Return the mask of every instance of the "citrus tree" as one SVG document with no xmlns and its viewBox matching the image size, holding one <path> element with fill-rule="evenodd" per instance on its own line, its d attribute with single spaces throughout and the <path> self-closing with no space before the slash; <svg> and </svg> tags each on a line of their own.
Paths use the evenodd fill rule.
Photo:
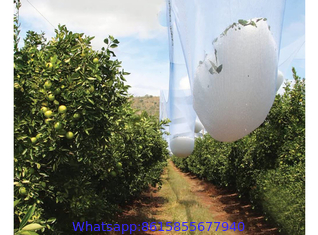
<svg viewBox="0 0 318 235">
<path fill-rule="evenodd" d="M 49 233 L 47 229 L 72 233 L 72 222 L 89 220 L 94 221 L 111 221 L 115 213 L 119 211 L 121 206 L 136 196 L 150 184 L 160 184 L 160 175 L 166 161 L 167 147 L 161 136 L 161 123 L 152 117 L 137 115 L 130 105 L 128 91 L 124 76 L 129 74 L 121 68 L 121 62 L 116 59 L 112 48 L 118 47 L 119 41 L 111 36 L 104 40 L 105 46 L 99 52 L 92 49 L 91 42 L 94 37 L 86 36 L 82 33 L 73 33 L 61 24 L 56 31 L 56 36 L 47 42 L 44 34 L 28 31 L 22 48 L 15 47 L 14 56 L 14 190 L 15 201 L 19 201 L 15 209 L 15 224 L 20 225 L 32 205 L 36 205 L 28 221 L 41 225 L 40 230 Z"/>
</svg>

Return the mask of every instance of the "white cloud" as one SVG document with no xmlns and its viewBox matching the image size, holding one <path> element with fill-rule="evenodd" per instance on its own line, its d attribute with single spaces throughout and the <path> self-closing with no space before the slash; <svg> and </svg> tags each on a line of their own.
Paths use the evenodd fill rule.
<svg viewBox="0 0 318 235">
<path fill-rule="evenodd" d="M 105 45 L 103 41 L 108 35 L 112 35 L 120 41 L 119 47 L 114 50 L 124 69 L 132 74 L 126 77 L 128 84 L 132 86 L 128 92 L 139 96 L 147 94 L 152 95 L 159 95 L 160 89 L 166 89 L 169 85 L 168 47 L 167 40 L 167 28 L 161 26 L 159 21 L 158 16 L 166 0 L 118 0 L 114 1 L 96 0 L 92 1 L 76 0 L 50 0 L 46 1 L 36 0 L 22 0 L 22 5 L 20 12 L 20 17 L 22 25 L 22 35 L 27 30 L 44 31 L 48 39 L 55 35 L 52 25 L 65 24 L 70 31 L 77 32 L 82 32 L 90 36 L 95 36 L 92 45 L 94 49 L 98 50 Z"/>
<path fill-rule="evenodd" d="M 160 52 L 159 48 L 156 48 L 156 46 L 142 45 L 140 41 L 130 41 L 126 43 L 124 42 L 122 46 L 120 45 L 118 50 L 116 53 L 119 60 L 122 61 L 122 65 L 125 70 L 131 74 L 126 76 L 127 82 L 131 87 L 129 92 L 137 96 L 147 95 L 145 94 L 159 96 L 161 89 L 168 89 L 169 85 L 169 68 L 168 53 L 165 57 L 156 59 L 156 55 L 155 54 Z M 133 46 L 137 44 L 138 46 Z"/>
<path fill-rule="evenodd" d="M 136 96 L 150 95 L 159 96 L 162 89 L 168 89 L 169 85 L 169 65 L 168 61 L 158 61 L 152 60 L 150 56 L 147 55 L 139 56 L 122 55 L 118 57 L 122 61 L 122 65 L 125 70 L 131 74 L 126 76 L 127 84 L 131 86 L 128 92 Z"/>
<path fill-rule="evenodd" d="M 34 28 L 52 31 L 52 26 L 46 21 L 47 20 L 56 27 L 59 23 L 65 25 L 72 30 L 85 32 L 86 34 L 97 35 L 104 35 L 105 38 L 109 34 L 118 37 L 134 36 L 140 38 L 153 38 L 165 31 L 164 27 L 160 26 L 157 15 L 161 9 L 162 4 L 164 4 L 164 0 L 118 0 L 114 1 L 96 0 L 92 1 L 80 0 L 51 0 L 47 1 L 35 0 L 22 0 L 22 7 L 20 11 L 20 15 L 22 19 L 29 19 L 30 25 Z M 32 7 L 29 2 L 34 6 L 37 10 Z"/>
<path fill-rule="evenodd" d="M 128 92 L 136 96 L 143 96 L 147 94 L 149 95 L 160 96 L 160 90 L 167 90 L 169 86 L 169 71 L 167 66 L 163 62 L 163 64 L 158 65 L 152 69 L 146 70 L 141 69 L 140 67 L 133 69 L 133 71 L 130 70 L 131 74 L 126 76 L 127 84 L 131 86 Z"/>
</svg>

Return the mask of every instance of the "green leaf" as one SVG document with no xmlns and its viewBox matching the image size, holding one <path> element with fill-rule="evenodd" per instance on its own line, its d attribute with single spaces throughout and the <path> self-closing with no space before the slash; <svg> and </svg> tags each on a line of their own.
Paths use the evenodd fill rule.
<svg viewBox="0 0 318 235">
<path fill-rule="evenodd" d="M 238 23 L 242 24 L 241 25 L 245 26 L 249 23 L 248 22 L 247 20 L 240 19 L 239 21 L 238 19 Z"/>
<path fill-rule="evenodd" d="M 25 135 L 23 136 L 21 136 L 16 139 L 18 140 L 23 140 L 29 137 Z"/>
<path fill-rule="evenodd" d="M 20 199 L 16 200 L 14 202 L 14 208 L 18 203 L 19 205 Z"/>
<path fill-rule="evenodd" d="M 50 218 L 47 220 L 47 223 L 54 223 L 56 220 L 56 218 L 52 218 L 54 217 Z"/>
<path fill-rule="evenodd" d="M 253 26 L 257 27 L 256 23 L 253 21 L 252 20 L 250 24 Z"/>
<path fill-rule="evenodd" d="M 90 41 L 94 39 L 96 37 L 94 36 L 90 36 L 92 37 L 88 37 L 88 41 Z"/>
<path fill-rule="evenodd" d="M 34 205 L 30 207 L 25 215 L 22 220 L 20 224 L 19 229 L 22 229 L 26 224 L 29 219 L 33 216 L 36 206 L 35 203 Z"/>
<path fill-rule="evenodd" d="M 92 99 L 87 98 L 89 102 L 93 104 L 94 105 L 95 104 L 94 101 L 90 100 Z"/>
<path fill-rule="evenodd" d="M 90 80 L 96 80 L 96 78 L 90 77 L 86 79 Z"/>
<path fill-rule="evenodd" d="M 44 226 L 41 225 L 36 223 L 31 223 L 33 224 L 26 225 L 26 226 L 22 228 L 22 230 L 31 231 L 39 230 L 40 229 L 44 227 Z"/>
<path fill-rule="evenodd" d="M 88 128 L 84 130 L 87 135 L 89 135 L 89 132 L 87 132 L 93 129 L 93 127 L 89 127 L 91 128 Z"/>
<path fill-rule="evenodd" d="M 74 52 L 82 47 L 79 45 L 77 45 L 73 47 L 72 46 L 71 51 Z"/>
<path fill-rule="evenodd" d="M 109 43 L 109 41 L 107 37 L 105 40 L 104 38 L 104 43 L 107 44 Z"/>
</svg>

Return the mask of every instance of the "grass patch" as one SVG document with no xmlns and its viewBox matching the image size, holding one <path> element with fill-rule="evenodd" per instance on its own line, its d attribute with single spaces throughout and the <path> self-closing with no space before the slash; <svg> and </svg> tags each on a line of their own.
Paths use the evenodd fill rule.
<svg viewBox="0 0 318 235">
<path fill-rule="evenodd" d="M 191 190 L 190 186 L 186 180 L 177 172 L 173 168 L 172 164 L 169 163 L 163 176 L 163 184 L 162 188 L 159 193 L 161 197 L 167 199 L 167 203 L 164 204 L 160 209 L 158 216 L 163 218 L 167 221 L 171 222 L 173 228 L 171 232 L 165 230 L 169 230 L 169 226 L 164 226 L 165 234 L 173 234 L 177 233 L 174 230 L 179 228 L 175 227 L 175 223 L 179 222 L 180 223 L 180 230 L 177 234 L 189 234 L 193 235 L 214 234 L 220 234 L 220 232 L 215 232 L 216 226 L 214 223 L 210 228 L 210 231 L 207 231 L 210 224 L 206 223 L 207 222 L 214 222 L 213 218 L 207 208 L 204 207 L 199 203 L 197 198 Z M 197 226 L 201 222 L 205 222 L 202 225 L 204 226 L 204 231 L 199 231 Z M 196 231 L 190 231 L 190 229 L 194 230 L 194 226 L 190 227 L 190 222 L 197 222 L 194 224 L 197 228 L 196 227 Z M 188 226 L 188 231 L 181 231 L 187 229 L 185 226 L 182 226 L 182 222 L 188 222 L 186 225 Z M 167 225 L 164 222 L 163 225 Z"/>
</svg>

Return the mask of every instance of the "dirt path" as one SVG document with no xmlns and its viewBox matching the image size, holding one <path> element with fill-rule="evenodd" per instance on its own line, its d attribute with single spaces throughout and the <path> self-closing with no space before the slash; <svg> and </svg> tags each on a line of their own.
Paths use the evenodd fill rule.
<svg viewBox="0 0 318 235">
<path fill-rule="evenodd" d="M 219 189 L 210 183 L 205 182 L 190 174 L 179 171 L 170 160 L 163 176 L 163 184 L 162 189 L 158 191 L 156 188 L 151 188 L 146 192 L 132 205 L 127 208 L 118 220 L 118 224 L 137 224 L 137 229 L 142 230 L 142 222 L 148 222 L 146 223 L 156 222 L 157 230 L 161 228 L 163 231 L 135 231 L 131 234 L 150 234 L 154 235 L 165 234 L 189 234 L 193 235 L 198 234 L 217 234 L 266 235 L 282 235 L 277 228 L 272 227 L 266 223 L 264 217 L 252 209 L 251 205 L 240 199 L 236 193 L 223 189 Z M 209 224 L 203 223 L 205 227 L 205 231 L 199 231 L 197 227 L 195 231 L 190 232 L 190 226 L 187 232 L 166 231 L 170 228 L 165 226 L 167 222 L 172 222 L 172 227 L 175 222 L 180 222 L 180 230 L 186 227 L 181 226 L 181 222 L 187 222 L 188 227 L 192 221 L 197 226 L 199 222 L 221 222 L 217 232 L 215 232 L 216 224 L 212 226 L 209 232 L 207 230 Z M 244 231 L 235 231 L 228 229 L 226 232 L 222 232 L 222 222 L 227 222 L 229 228 L 234 221 L 236 225 L 240 222 L 244 223 Z M 114 232 L 110 234 L 122 234 L 122 232 Z M 123 234 L 129 234 L 128 231 Z"/>
<path fill-rule="evenodd" d="M 187 181 L 191 185 L 192 191 L 199 198 L 200 202 L 208 207 L 216 221 L 227 221 L 231 223 L 234 222 L 243 222 L 245 226 L 244 232 L 237 232 L 237 234 L 256 235 L 282 235 L 282 233 L 278 232 L 278 229 L 269 225 L 265 220 L 263 215 L 258 212 L 253 210 L 251 205 L 247 202 L 239 198 L 237 193 L 227 190 L 218 188 L 212 184 L 208 182 L 203 181 L 199 179 L 195 176 L 188 173 L 184 173 L 182 172 L 172 164 L 174 169 L 182 175 L 184 176 Z"/>
</svg>

